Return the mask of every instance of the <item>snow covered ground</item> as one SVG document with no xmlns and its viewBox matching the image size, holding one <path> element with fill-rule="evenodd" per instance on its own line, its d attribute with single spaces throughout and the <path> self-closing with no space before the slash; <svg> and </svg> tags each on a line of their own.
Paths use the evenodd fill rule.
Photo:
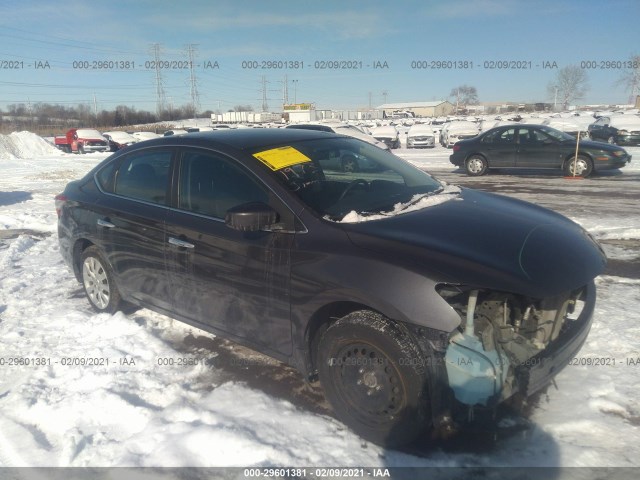
<svg viewBox="0 0 640 480">
<path fill-rule="evenodd" d="M 19 141 L 0 140 L 0 466 L 339 466 L 391 467 L 396 466 L 539 466 L 640 467 L 640 239 L 640 148 L 628 148 L 636 159 L 620 173 L 572 183 L 558 175 L 509 173 L 478 178 L 466 177 L 448 163 L 449 149 L 399 150 L 397 154 L 450 182 L 487 189 L 549 206 L 581 223 L 604 243 L 614 269 L 598 279 L 599 296 L 593 328 L 578 358 L 562 372 L 528 418 L 513 416 L 502 419 L 503 433 L 495 445 L 454 448 L 428 442 L 404 452 L 386 450 L 362 441 L 332 417 L 317 387 L 306 385 L 294 371 L 259 355 L 149 310 L 111 315 L 93 313 L 58 251 L 53 197 L 71 180 L 79 177 L 107 155 L 103 154 L 71 155 L 48 149 L 34 135 L 18 134 Z M 22 145 L 10 151 L 3 144 Z"/>
</svg>

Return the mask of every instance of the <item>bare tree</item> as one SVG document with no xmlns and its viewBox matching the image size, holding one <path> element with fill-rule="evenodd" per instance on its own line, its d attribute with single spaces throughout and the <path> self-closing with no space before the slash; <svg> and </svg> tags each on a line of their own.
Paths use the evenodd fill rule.
<svg viewBox="0 0 640 480">
<path fill-rule="evenodd" d="M 555 79 L 549 83 L 547 88 L 550 97 L 553 99 L 555 104 L 560 103 L 563 109 L 567 109 L 569 105 L 577 100 L 584 98 L 586 92 L 589 88 L 588 83 L 588 79 L 585 70 L 577 66 L 566 66 L 558 71 Z"/>
<path fill-rule="evenodd" d="M 478 103 L 478 96 L 476 88 L 471 86 L 463 85 L 451 90 L 450 97 L 455 98 L 456 111 L 457 113 L 462 105 L 465 111 L 467 105 L 474 105 Z"/>
<path fill-rule="evenodd" d="M 616 85 L 622 85 L 626 91 L 629 91 L 629 103 L 635 103 L 635 97 L 640 95 L 640 55 L 632 55 L 626 63 L 628 67 L 622 74 L 618 81 L 617 80 Z"/>
</svg>

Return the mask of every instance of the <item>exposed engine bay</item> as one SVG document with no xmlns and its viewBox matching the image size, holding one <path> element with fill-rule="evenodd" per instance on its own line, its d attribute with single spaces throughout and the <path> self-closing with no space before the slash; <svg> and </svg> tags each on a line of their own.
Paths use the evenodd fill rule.
<svg viewBox="0 0 640 480">
<path fill-rule="evenodd" d="M 539 300 L 516 294 L 482 290 L 453 288 L 448 286 L 439 292 L 461 317 L 461 323 L 458 329 L 451 335 L 445 358 L 449 383 L 458 401 L 468 405 L 491 405 L 510 397 L 521 389 L 516 372 L 519 366 L 534 366 L 544 360 L 544 351 L 562 336 L 564 331 L 579 318 L 584 305 L 584 287 L 560 296 Z"/>
</svg>

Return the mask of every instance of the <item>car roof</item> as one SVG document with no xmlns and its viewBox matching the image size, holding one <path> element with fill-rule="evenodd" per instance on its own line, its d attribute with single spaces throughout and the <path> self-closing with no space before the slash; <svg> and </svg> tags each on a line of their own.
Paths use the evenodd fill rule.
<svg viewBox="0 0 640 480">
<path fill-rule="evenodd" d="M 210 146 L 215 145 L 226 146 L 240 150 L 250 150 L 261 147 L 267 147 L 308 140 L 327 138 L 341 138 L 345 136 L 338 134 L 313 130 L 293 129 L 226 129 L 207 132 L 189 133 L 185 135 L 162 137 L 145 142 L 145 147 L 165 145 L 187 145 Z"/>
<path fill-rule="evenodd" d="M 318 124 L 292 124 L 287 126 L 284 128 L 293 129 L 301 129 L 321 131 L 330 132 L 334 132 L 334 130 L 331 126 Z"/>
</svg>

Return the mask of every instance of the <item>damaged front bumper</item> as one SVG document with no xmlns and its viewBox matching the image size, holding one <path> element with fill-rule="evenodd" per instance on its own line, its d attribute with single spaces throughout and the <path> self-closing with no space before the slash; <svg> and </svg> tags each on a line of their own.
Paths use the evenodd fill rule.
<svg viewBox="0 0 640 480">
<path fill-rule="evenodd" d="M 450 336 L 444 359 L 449 386 L 460 403 L 470 406 L 494 406 L 517 393 L 527 397 L 544 387 L 570 362 L 586 340 L 592 321 L 596 296 L 595 286 L 592 282 L 580 289 L 551 299 L 535 300 L 510 294 L 471 290 L 443 296 L 461 316 L 461 326 Z"/>
<path fill-rule="evenodd" d="M 520 392 L 525 396 L 529 396 L 546 386 L 562 369 L 570 363 L 585 342 L 591 327 L 596 299 L 596 286 L 592 283 L 585 287 L 585 304 L 578 318 L 565 324 L 559 337 L 544 350 L 524 364 L 516 366 L 515 373 Z"/>
</svg>

